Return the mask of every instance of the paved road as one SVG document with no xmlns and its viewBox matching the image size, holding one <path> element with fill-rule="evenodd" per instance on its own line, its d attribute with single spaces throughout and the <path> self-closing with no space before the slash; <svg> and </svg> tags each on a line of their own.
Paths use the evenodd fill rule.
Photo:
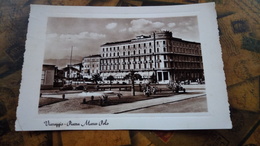
<svg viewBox="0 0 260 146">
<path fill-rule="evenodd" d="M 128 113 L 180 113 L 197 112 L 207 112 L 207 102 L 206 97 L 205 95 L 197 97 L 186 99 L 185 100 L 175 101 L 170 103 L 160 104 L 150 107 L 143 108 L 141 109 L 137 109 L 127 112 Z"/>
<path fill-rule="evenodd" d="M 125 113 L 133 111 L 143 109 L 143 108 L 154 107 L 152 106 L 167 104 L 192 98 L 203 97 L 205 97 L 206 94 L 198 91 L 198 94 L 181 94 L 175 95 L 168 97 L 157 98 L 148 100 L 138 101 L 131 103 L 127 103 L 110 106 L 100 107 L 93 108 L 90 110 L 82 110 L 72 111 L 68 113 L 79 113 L 104 114 L 116 114 Z M 192 102 L 189 104 L 193 104 Z"/>
<path fill-rule="evenodd" d="M 58 113 L 81 114 L 111 114 L 134 113 L 158 113 L 165 112 L 163 113 L 182 112 L 203 112 L 207 111 L 207 104 L 205 90 L 204 86 L 199 85 L 185 86 L 187 93 L 181 94 L 177 94 L 172 96 L 166 97 L 155 98 L 147 100 L 143 100 L 130 103 L 124 103 L 115 105 L 105 106 L 101 106 L 84 104 L 80 104 L 80 103 L 84 97 L 80 97 L 80 94 L 69 94 L 67 97 L 69 100 L 62 102 L 49 105 L 39 108 L 39 113 Z M 132 93 L 128 91 L 124 93 L 122 92 L 124 96 Z M 139 93 L 137 94 L 142 94 L 141 92 Z M 60 98 L 62 97 L 57 97 Z"/>
</svg>

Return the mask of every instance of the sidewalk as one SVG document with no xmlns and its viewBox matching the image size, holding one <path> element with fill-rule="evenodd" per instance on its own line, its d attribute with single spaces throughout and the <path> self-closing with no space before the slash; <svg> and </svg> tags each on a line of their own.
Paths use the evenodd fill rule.
<svg viewBox="0 0 260 146">
<path fill-rule="evenodd" d="M 175 94 L 171 91 L 164 91 L 161 93 L 159 92 L 155 95 L 151 95 L 150 97 L 144 96 L 143 92 L 135 92 L 137 96 L 132 96 L 132 91 L 125 91 L 111 90 L 116 93 L 120 93 L 124 95 L 121 99 L 116 96 L 109 96 L 108 104 L 104 106 L 100 106 L 100 99 L 95 97 L 94 101 L 91 101 L 91 98 L 89 97 L 82 96 L 81 93 L 67 94 L 66 97 L 67 100 L 61 100 L 63 96 L 54 94 L 50 95 L 43 95 L 44 97 L 39 99 L 45 103 L 50 102 L 49 104 L 45 104 L 39 108 L 39 113 L 54 113 L 89 114 L 117 114 L 143 108 L 150 107 L 157 105 L 169 103 L 197 97 L 206 95 L 204 85 L 185 85 L 186 91 L 188 93 L 181 93 Z M 57 97 L 61 101 L 57 103 L 51 103 L 52 100 L 57 100 Z M 84 97 L 86 100 L 86 104 L 82 104 Z"/>
<path fill-rule="evenodd" d="M 70 111 L 67 113 L 74 114 L 80 113 L 82 114 L 86 113 L 97 114 L 118 114 L 134 110 L 143 108 L 150 107 L 157 105 L 169 103 L 183 100 L 191 98 L 195 98 L 198 97 L 206 95 L 204 94 L 206 93 L 201 93 L 199 94 L 181 94 L 175 95 L 168 97 L 163 97 L 146 100 L 143 100 L 130 103 L 126 103 L 115 105 L 106 106 L 97 108 L 94 108 L 90 110 L 84 110 Z"/>
</svg>

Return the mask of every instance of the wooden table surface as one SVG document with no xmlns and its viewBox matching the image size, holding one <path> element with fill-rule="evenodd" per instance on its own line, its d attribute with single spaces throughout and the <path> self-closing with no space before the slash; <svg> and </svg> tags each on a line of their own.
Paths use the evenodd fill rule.
<svg viewBox="0 0 260 146">
<path fill-rule="evenodd" d="M 260 110 L 259 90 L 260 72 L 260 49 L 259 4 L 259 0 L 0 0 L 0 47 L 1 51 L 0 56 L 0 146 L 11 145 L 69 145 L 152 145 L 226 145 L 238 145 L 251 146 L 260 145 L 260 118 L 259 114 Z M 220 35 L 220 40 L 222 48 L 226 81 L 227 84 L 233 129 L 229 130 L 202 130 L 168 131 L 84 131 L 20 132 L 15 132 L 14 127 L 16 116 L 16 108 L 18 104 L 18 100 L 21 77 L 21 68 L 22 68 L 29 13 L 30 4 L 61 5 L 86 6 L 140 6 L 173 5 L 211 2 L 215 1 L 216 5 Z"/>
</svg>

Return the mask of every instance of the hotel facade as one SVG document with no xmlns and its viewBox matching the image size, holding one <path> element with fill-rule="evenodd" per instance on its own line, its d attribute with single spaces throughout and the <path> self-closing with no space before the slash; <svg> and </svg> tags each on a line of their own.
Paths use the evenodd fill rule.
<svg viewBox="0 0 260 146">
<path fill-rule="evenodd" d="M 82 72 L 83 78 L 87 78 L 91 79 L 93 74 L 101 73 L 100 72 L 100 58 L 101 58 L 100 54 L 96 54 L 98 55 L 93 55 L 87 56 L 82 59 Z"/>
<path fill-rule="evenodd" d="M 180 81 L 202 79 L 204 78 L 203 71 L 203 67 L 201 51 L 201 47 L 200 43 L 185 41 L 181 39 L 172 37 L 172 32 L 166 31 L 161 32 L 156 32 L 148 36 L 143 36 L 145 35 L 138 36 L 134 39 L 123 41 L 113 42 L 109 42 L 105 44 L 101 45 L 100 73 L 104 80 L 105 78 L 111 75 L 115 77 L 119 81 L 123 81 L 124 76 L 130 72 L 130 71 L 134 71 L 140 74 L 144 80 L 142 81 L 146 81 L 150 80 L 151 76 L 155 76 L 158 83 L 167 83 L 172 80 L 176 81 Z"/>
</svg>

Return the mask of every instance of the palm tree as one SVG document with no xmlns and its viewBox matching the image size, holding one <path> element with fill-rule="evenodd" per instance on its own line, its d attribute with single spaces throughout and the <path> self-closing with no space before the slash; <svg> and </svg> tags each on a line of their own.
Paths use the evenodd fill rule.
<svg viewBox="0 0 260 146">
<path fill-rule="evenodd" d="M 112 81 L 115 80 L 114 76 L 111 75 L 109 76 L 105 79 L 110 81 L 110 84 L 112 84 Z"/>
<path fill-rule="evenodd" d="M 109 76 L 105 79 L 110 81 L 110 91 L 111 89 L 111 85 L 113 80 L 115 80 L 114 76 L 111 75 Z"/>
<path fill-rule="evenodd" d="M 97 85 L 98 83 L 98 81 L 102 81 L 102 79 L 99 73 L 95 74 L 92 75 L 92 79 Z"/>
<path fill-rule="evenodd" d="M 130 79 L 131 80 L 132 88 L 132 95 L 135 96 L 135 92 L 134 81 L 139 79 L 142 80 L 142 76 L 139 74 L 135 73 L 135 71 L 130 71 L 130 73 L 125 76 L 124 79 Z"/>
<path fill-rule="evenodd" d="M 157 79 L 155 73 L 153 73 L 150 78 L 150 79 L 152 83 L 156 83 L 157 81 Z"/>
</svg>

